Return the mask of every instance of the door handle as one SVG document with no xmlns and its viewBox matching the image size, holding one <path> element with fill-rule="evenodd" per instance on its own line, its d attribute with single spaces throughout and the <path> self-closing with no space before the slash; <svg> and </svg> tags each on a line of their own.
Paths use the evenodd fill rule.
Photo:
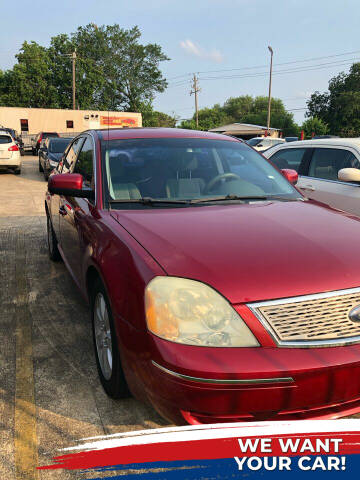
<svg viewBox="0 0 360 480">
<path fill-rule="evenodd" d="M 60 215 L 65 216 L 67 213 L 65 208 L 64 205 L 61 205 L 59 209 L 59 213 Z"/>
<path fill-rule="evenodd" d="M 313 186 L 309 185 L 305 186 L 299 188 L 302 188 L 304 190 L 311 191 L 311 192 L 315 191 L 315 188 Z"/>
</svg>

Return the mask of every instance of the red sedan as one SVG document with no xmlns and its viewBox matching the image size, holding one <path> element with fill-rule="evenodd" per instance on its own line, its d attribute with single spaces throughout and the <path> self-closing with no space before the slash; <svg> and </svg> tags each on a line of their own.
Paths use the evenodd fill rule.
<svg viewBox="0 0 360 480">
<path fill-rule="evenodd" d="M 357 254 L 360 235 L 360 220 L 306 199 L 293 187 L 297 174 L 289 169 L 281 172 L 263 157 L 241 141 L 222 135 L 176 129 L 124 129 L 87 131 L 73 140 L 54 174 L 50 177 L 46 199 L 49 254 L 52 260 L 63 259 L 78 286 L 91 305 L 94 346 L 100 380 L 106 392 L 115 399 L 131 394 L 150 403 L 164 416 L 177 423 L 205 423 L 229 421 L 293 418 L 334 418 L 360 411 L 360 259 Z"/>
</svg>

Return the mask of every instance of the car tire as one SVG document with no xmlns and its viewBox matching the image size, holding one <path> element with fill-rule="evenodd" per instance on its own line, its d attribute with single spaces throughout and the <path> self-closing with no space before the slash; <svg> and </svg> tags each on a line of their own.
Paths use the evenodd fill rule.
<svg viewBox="0 0 360 480">
<path fill-rule="evenodd" d="M 39 172 L 43 172 L 43 168 L 41 164 L 40 159 L 39 160 Z"/>
<path fill-rule="evenodd" d="M 36 154 L 36 149 L 32 148 L 32 155 L 35 156 Z"/>
<path fill-rule="evenodd" d="M 21 168 L 18 168 L 14 170 L 14 174 L 16 175 L 20 175 L 21 173 Z"/>
<path fill-rule="evenodd" d="M 94 349 L 97 367 L 100 381 L 107 395 L 115 399 L 126 398 L 131 396 L 121 364 L 120 356 L 111 308 L 104 286 L 99 278 L 97 279 L 92 286 L 90 294 L 91 308 L 91 315 L 93 338 Z"/>
<path fill-rule="evenodd" d="M 59 251 L 58 248 L 58 244 L 57 240 L 56 235 L 53 229 L 51 220 L 49 215 L 47 213 L 47 237 L 48 251 L 50 259 L 55 262 L 61 260 L 61 256 Z"/>
</svg>

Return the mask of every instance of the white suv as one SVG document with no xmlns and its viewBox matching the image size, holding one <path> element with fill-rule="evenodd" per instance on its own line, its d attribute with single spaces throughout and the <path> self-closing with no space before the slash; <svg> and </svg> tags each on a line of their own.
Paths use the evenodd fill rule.
<svg viewBox="0 0 360 480">
<path fill-rule="evenodd" d="M 12 169 L 15 174 L 21 174 L 21 157 L 19 148 L 12 137 L 9 132 L 0 129 L 0 169 Z"/>
</svg>

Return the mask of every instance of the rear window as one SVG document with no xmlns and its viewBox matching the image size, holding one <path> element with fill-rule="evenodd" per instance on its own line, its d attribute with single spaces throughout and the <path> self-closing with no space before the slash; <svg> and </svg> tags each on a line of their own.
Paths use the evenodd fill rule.
<svg viewBox="0 0 360 480">
<path fill-rule="evenodd" d="M 0 144 L 3 144 L 12 143 L 12 140 L 11 136 L 7 135 L 0 134 Z"/>
<path fill-rule="evenodd" d="M 43 132 L 42 137 L 43 138 L 53 137 L 57 137 L 59 136 L 58 133 L 54 132 Z"/>
<path fill-rule="evenodd" d="M 72 139 L 67 139 L 69 138 L 59 139 L 61 138 L 54 140 L 50 140 L 49 145 L 49 151 L 53 153 L 63 153 L 68 145 Z"/>
</svg>

